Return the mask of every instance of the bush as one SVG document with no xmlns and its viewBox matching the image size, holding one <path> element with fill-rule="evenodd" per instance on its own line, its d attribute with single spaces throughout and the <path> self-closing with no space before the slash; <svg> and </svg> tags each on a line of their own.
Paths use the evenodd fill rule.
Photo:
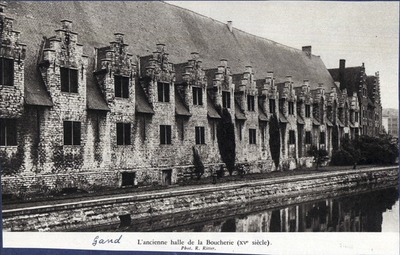
<svg viewBox="0 0 400 255">
<path fill-rule="evenodd" d="M 204 164 L 203 164 L 201 159 L 196 148 L 194 146 L 193 149 L 193 162 L 195 169 L 195 173 L 197 177 L 199 180 L 204 173 L 205 167 L 204 169 Z"/>
<path fill-rule="evenodd" d="M 348 151 L 344 150 L 336 150 L 338 151 L 334 151 L 331 158 L 331 165 L 340 166 L 350 165 L 354 164 L 354 159 L 353 157 Z"/>
<path fill-rule="evenodd" d="M 234 125 L 230 113 L 225 107 L 221 112 L 221 118 L 218 124 L 217 131 L 217 135 L 218 145 L 222 161 L 224 162 L 227 168 L 231 176 L 235 168 L 235 156 L 236 158 L 235 149 L 235 138 Z"/>
<path fill-rule="evenodd" d="M 308 152 L 308 154 L 313 156 L 314 160 L 314 161 L 316 164 L 316 168 L 318 169 L 319 167 L 324 161 L 328 159 L 328 152 L 324 149 L 320 149 L 315 146 L 313 146 Z"/>
<path fill-rule="evenodd" d="M 280 132 L 278 119 L 276 115 L 275 114 L 270 117 L 269 133 L 270 135 L 269 141 L 271 156 L 275 164 L 275 165 L 277 169 L 279 165 L 280 151 Z"/>
<path fill-rule="evenodd" d="M 395 140 L 389 135 L 381 135 L 378 137 L 362 136 L 357 139 L 353 141 L 354 147 L 360 151 L 360 155 L 359 164 L 394 164 L 398 155 L 398 146 Z"/>
</svg>

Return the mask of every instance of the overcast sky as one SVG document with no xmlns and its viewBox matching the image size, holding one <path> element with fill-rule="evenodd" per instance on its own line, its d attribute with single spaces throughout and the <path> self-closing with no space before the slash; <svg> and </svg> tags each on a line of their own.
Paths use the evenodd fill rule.
<svg viewBox="0 0 400 255">
<path fill-rule="evenodd" d="M 299 49 L 306 45 L 312 45 L 313 54 L 320 55 L 327 68 L 338 68 L 340 58 L 346 59 L 346 66 L 360 66 L 364 61 L 367 75 L 374 75 L 376 71 L 380 72 L 382 104 L 384 108 L 398 108 L 399 15 L 399 2 L 292 2 L 284 1 L 278 2 L 262 1 L 250 2 L 232 1 L 228 2 L 224 1 L 191 2 L 169 1 L 169 3 L 185 8 L 223 22 L 230 20 L 233 21 L 233 26 L 244 31 Z"/>
</svg>

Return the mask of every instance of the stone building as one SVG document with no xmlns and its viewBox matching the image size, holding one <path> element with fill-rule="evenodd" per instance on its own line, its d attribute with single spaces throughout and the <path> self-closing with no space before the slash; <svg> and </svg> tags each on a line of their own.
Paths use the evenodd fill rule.
<svg viewBox="0 0 400 255">
<path fill-rule="evenodd" d="M 356 119 L 360 118 L 360 123 L 359 130 L 355 130 L 356 134 L 375 136 L 380 134 L 382 130 L 382 108 L 380 94 L 379 72 L 376 72 L 375 75 L 370 76 L 366 75 L 364 63 L 360 66 L 352 67 L 346 67 L 346 60 L 342 59 L 339 62 L 339 68 L 329 70 L 335 82 L 339 83 L 339 87 L 342 91 L 346 90 L 349 97 L 352 96 L 357 95 L 360 111 L 360 115 L 355 115 Z"/>
<path fill-rule="evenodd" d="M 205 169 L 204 175 L 208 176 L 225 167 L 220 149 L 222 141 L 217 138 L 225 111 L 229 114 L 234 131 L 236 169 L 241 166 L 250 173 L 294 169 L 301 166 L 311 166 L 313 160 L 309 152 L 312 146 L 327 150 L 330 154 L 340 146 L 340 138 L 344 136 L 355 137 L 360 126 L 359 111 L 361 98 L 352 90 L 339 90 L 319 56 L 312 55 L 311 45 L 298 50 L 249 34 L 208 18 L 162 2 L 68 2 L 11 2 L 1 8 L 1 14 L 0 154 L 3 194 L 45 193 L 56 192 L 66 188 L 78 188 L 86 190 L 133 186 L 168 185 L 185 181 L 195 175 L 194 156 L 199 155 Z M 278 145 L 271 144 L 271 128 L 274 118 L 277 122 Z M 274 161 L 271 148 L 278 151 L 278 161 Z M 163 17 L 163 22 L 154 17 Z M 380 100 L 376 95 L 374 103 Z"/>
</svg>

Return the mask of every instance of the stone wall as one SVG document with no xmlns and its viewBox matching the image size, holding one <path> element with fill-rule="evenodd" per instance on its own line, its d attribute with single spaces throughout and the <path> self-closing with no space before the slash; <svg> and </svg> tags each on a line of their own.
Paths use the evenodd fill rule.
<svg viewBox="0 0 400 255">
<path fill-rule="evenodd" d="M 290 197 L 308 194 L 322 193 L 337 190 L 359 187 L 365 184 L 389 186 L 398 184 L 398 168 L 386 168 L 364 169 L 341 172 L 321 173 L 304 176 L 295 176 L 266 180 L 256 181 L 251 183 L 227 184 L 197 188 L 193 187 L 185 189 L 169 190 L 165 192 L 147 193 L 142 193 L 107 199 L 86 201 L 33 208 L 27 208 L 3 210 L 3 230 L 8 231 L 66 231 L 91 228 L 103 225 L 116 225 L 119 221 L 118 216 L 127 215 L 134 219 L 163 216 L 167 214 L 216 208 L 222 206 L 242 204 L 259 201 L 269 201 L 280 197 L 286 199 Z"/>
</svg>

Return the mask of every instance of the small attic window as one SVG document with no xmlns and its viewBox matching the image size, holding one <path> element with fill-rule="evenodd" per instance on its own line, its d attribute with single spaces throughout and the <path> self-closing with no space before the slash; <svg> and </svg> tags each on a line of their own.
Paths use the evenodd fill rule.
<svg viewBox="0 0 400 255">
<path fill-rule="evenodd" d="M 61 80 L 61 91 L 64 92 L 74 93 L 78 93 L 78 70 L 74 69 L 66 68 L 62 67 L 60 68 Z"/>
</svg>

